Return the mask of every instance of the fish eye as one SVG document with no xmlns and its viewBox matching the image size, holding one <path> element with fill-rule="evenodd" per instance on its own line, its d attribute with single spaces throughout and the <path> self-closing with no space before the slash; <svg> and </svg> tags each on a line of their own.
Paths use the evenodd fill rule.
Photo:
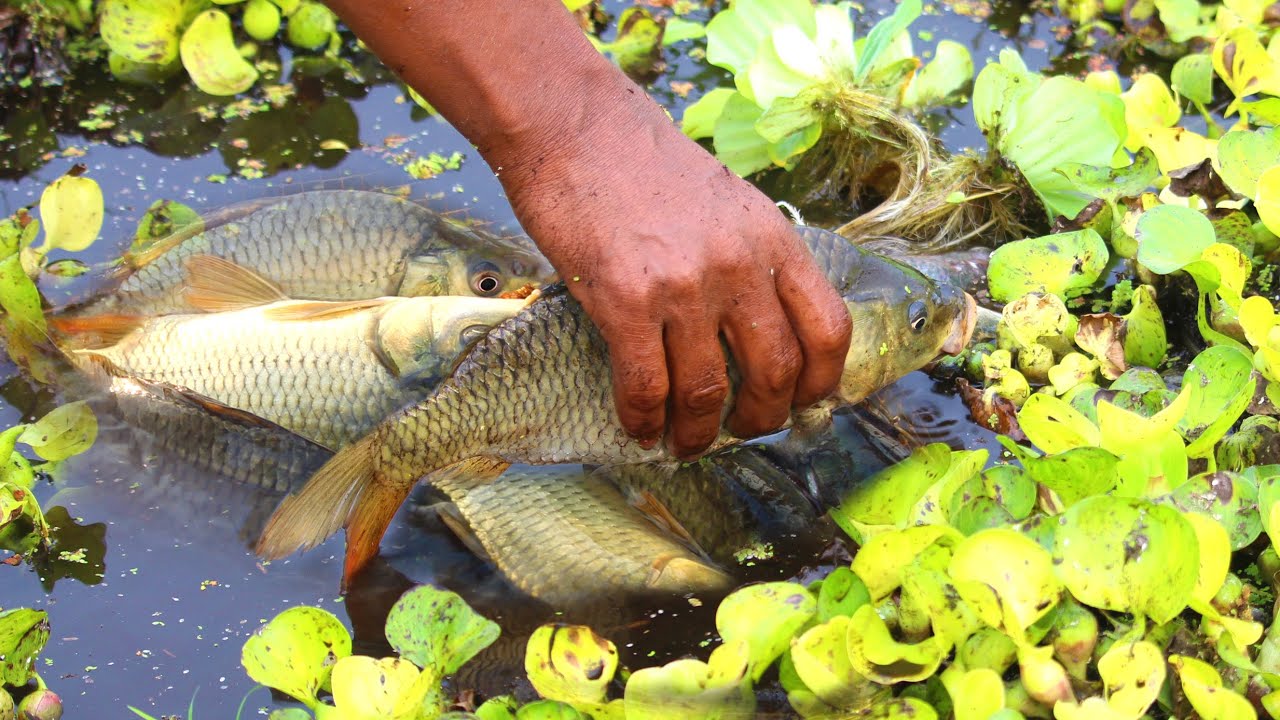
<svg viewBox="0 0 1280 720">
<path fill-rule="evenodd" d="M 472 290 L 478 295 L 487 297 L 495 295 L 500 291 L 502 284 L 501 277 L 497 266 L 488 262 L 481 262 L 474 267 L 471 283 Z"/>
<path fill-rule="evenodd" d="M 911 303 L 908 309 L 908 323 L 913 332 L 920 332 L 924 330 L 928 320 L 928 309 L 926 304 L 922 301 L 917 300 Z"/>
</svg>

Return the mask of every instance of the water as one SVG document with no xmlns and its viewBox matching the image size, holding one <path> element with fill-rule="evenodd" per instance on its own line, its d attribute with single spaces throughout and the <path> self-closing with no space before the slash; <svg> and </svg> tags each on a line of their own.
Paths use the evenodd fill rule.
<svg viewBox="0 0 1280 720">
<path fill-rule="evenodd" d="M 192 468 L 173 469 L 162 456 L 141 455 L 127 431 L 112 433 L 37 489 L 43 505 L 60 526 L 61 549 L 86 548 L 84 562 L 63 561 L 35 570 L 0 566 L 0 605 L 48 609 L 53 629 L 38 670 L 67 703 L 67 717 L 131 717 L 126 704 L 156 715 L 182 713 L 193 698 L 199 717 L 231 717 L 253 685 L 239 665 L 240 649 L 247 635 L 281 610 L 301 603 L 327 608 L 356 630 L 357 651 L 382 654 L 381 629 L 389 605 L 412 583 L 433 582 L 462 592 L 477 609 L 504 624 L 504 649 L 460 680 L 493 692 L 516 684 L 523 646 L 518 633 L 554 615 L 552 609 L 522 597 L 429 516 L 402 513 L 383 543 L 383 561 L 344 598 L 337 593 L 343 547 L 340 536 L 312 552 L 266 566 L 247 551 L 243 520 L 274 500 L 248 489 L 219 493 L 213 507 L 157 493 L 168 482 L 199 489 L 217 480 Z M 79 162 L 103 188 L 107 204 L 102 239 L 88 254 L 90 262 L 108 261 L 127 248 L 140 215 L 156 199 L 178 200 L 202 211 L 301 189 L 409 187 L 412 197 L 509 228 L 515 224 L 498 182 L 462 136 L 415 107 L 371 60 L 358 64 L 367 82 L 354 82 L 338 72 L 309 73 L 282 50 L 284 77 L 273 81 L 291 87 L 290 98 L 278 108 L 241 116 L 219 101 L 178 85 L 124 91 L 88 70 L 69 77 L 63 89 L 11 103 L 4 111 L 2 129 L 10 138 L 0 150 L 0 214 L 37 203 L 42 188 Z M 616 607 L 613 602 L 560 617 L 591 622 L 620 645 L 625 663 L 637 668 L 699 650 L 697 640 L 713 637 L 714 600 L 699 605 L 680 599 L 659 608 Z M 966 44 L 979 67 L 1002 48 L 1016 47 L 1031 66 L 1070 65 L 1054 35 L 1055 20 L 1017 3 L 994 3 L 989 23 L 939 6 L 915 28 Z M 956 447 L 995 447 L 990 435 L 968 422 L 960 400 L 937 391 L 925 375 L 916 373 L 878 399 L 883 415 L 909 419 L 923 439 L 948 441 Z M 0 427 L 37 417 L 68 397 L 30 382 L 6 366 L 0 366 Z M 667 55 L 674 70 L 656 80 L 651 91 L 674 112 L 726 77 L 673 49 Z M 931 120 L 951 149 L 981 144 L 967 111 L 938 111 Z M 402 167 L 404 157 L 462 153 L 462 166 L 431 179 L 413 180 Z M 760 565 L 752 577 L 813 576 L 831 557 L 788 557 Z M 45 283 L 44 291 L 58 303 L 87 296 L 101 280 L 95 274 L 64 284 Z M 270 704 L 266 690 L 249 697 L 247 716 Z M 864 443 L 847 417 L 839 424 L 847 443 Z M 695 83 L 687 99 L 676 93 L 671 81 Z M 874 3 L 870 15 L 882 16 L 890 5 Z"/>
</svg>

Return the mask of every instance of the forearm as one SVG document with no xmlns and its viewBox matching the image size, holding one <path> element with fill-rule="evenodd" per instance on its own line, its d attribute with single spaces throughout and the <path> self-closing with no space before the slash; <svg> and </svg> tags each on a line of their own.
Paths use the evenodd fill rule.
<svg viewBox="0 0 1280 720">
<path fill-rule="evenodd" d="M 474 145 L 500 175 L 507 165 L 527 165 L 529 148 L 552 148 L 600 125 L 595 115 L 623 107 L 646 114 L 633 100 L 638 88 L 595 50 L 559 0 L 328 0 L 329 5 L 395 73 L 425 98 Z M 634 125 L 624 118 L 617 118 L 620 125 Z M 635 127 L 619 128 L 619 132 L 635 131 Z"/>
</svg>

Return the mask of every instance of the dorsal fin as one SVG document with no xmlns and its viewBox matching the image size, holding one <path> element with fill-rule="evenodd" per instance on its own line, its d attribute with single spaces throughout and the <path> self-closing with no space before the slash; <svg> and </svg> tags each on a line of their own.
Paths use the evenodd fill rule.
<svg viewBox="0 0 1280 720">
<path fill-rule="evenodd" d="M 203 254 L 190 257 L 184 262 L 188 275 L 188 282 L 183 294 L 188 303 L 198 310 L 209 312 L 227 311 L 259 306 L 288 299 L 277 284 L 229 260 L 211 255 Z"/>
<path fill-rule="evenodd" d="M 97 349 L 115 344 L 144 323 L 147 318 L 137 315 L 103 314 L 99 315 L 72 317 L 49 317 L 47 321 L 50 328 L 74 342 L 67 343 L 72 347 Z"/>
<path fill-rule="evenodd" d="M 400 299 L 393 297 L 378 298 L 343 301 L 325 301 L 295 300 L 277 305 L 264 311 L 264 318 L 279 321 L 299 321 L 331 319 L 381 306 Z"/>
</svg>

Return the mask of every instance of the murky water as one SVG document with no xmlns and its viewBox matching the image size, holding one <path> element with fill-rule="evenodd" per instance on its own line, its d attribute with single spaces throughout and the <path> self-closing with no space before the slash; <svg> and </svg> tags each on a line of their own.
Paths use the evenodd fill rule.
<svg viewBox="0 0 1280 720">
<path fill-rule="evenodd" d="M 381 653 L 381 628 L 389 606 L 410 583 L 434 582 L 463 593 L 476 608 L 504 625 L 502 645 L 459 680 L 494 692 L 515 682 L 524 648 L 518 634 L 553 616 L 553 609 L 522 597 L 427 514 L 403 511 L 383 544 L 383 561 L 344 599 L 337 594 L 343 544 L 340 536 L 315 551 L 266 566 L 248 552 L 243 524 L 273 507 L 274 497 L 247 487 L 217 487 L 218 478 L 139 450 L 129 429 L 110 432 L 88 453 L 69 462 L 37 490 L 43 505 L 58 522 L 63 549 L 86 548 L 84 562 L 61 561 L 40 569 L 0 567 L 0 607 L 31 606 L 49 610 L 53 629 L 39 672 L 66 701 L 68 717 L 130 717 L 126 704 L 155 715 L 183 713 L 193 697 L 198 717 L 230 718 L 253 686 L 239 665 L 240 646 L 257 626 L 290 605 L 311 604 L 331 610 L 356 630 L 357 651 Z M 241 116 L 221 102 L 179 86 L 125 92 L 87 71 L 67 79 L 67 87 L 1 110 L 7 148 L 0 148 L 0 214 L 35 204 L 44 186 L 79 162 L 104 189 L 108 209 L 102 240 L 89 252 L 94 263 L 112 259 L 127 247 L 139 217 L 155 199 L 173 199 L 205 211 L 249 199 L 323 187 L 379 188 L 408 185 L 414 198 L 506 226 L 514 224 L 498 183 L 467 142 L 447 125 L 417 109 L 372 61 L 359 65 L 368 83 L 305 71 L 285 51 L 282 82 L 292 88 L 292 98 L 278 108 Z M 618 643 L 628 664 L 642 667 L 698 650 L 698 639 L 713 636 L 713 598 L 698 605 L 682 599 L 658 608 L 625 607 L 603 597 L 597 606 L 566 615 L 595 625 Z M 1064 63 L 1051 19 L 1016 3 L 995 3 L 989 22 L 942 9 L 921 19 L 914 28 L 970 46 L 979 67 L 1003 47 L 1016 47 L 1032 66 Z M 943 440 L 957 447 L 995 447 L 990 435 L 968 423 L 960 400 L 937 392 L 926 375 L 915 374 L 876 399 L 879 418 L 897 418 L 923 441 Z M 65 399 L 0 365 L 0 427 L 38 416 Z M 674 70 L 654 83 L 653 95 L 673 109 L 688 102 L 673 89 L 672 80 L 696 83 L 690 99 L 726 79 L 675 50 L 668 51 Z M 754 578 L 813 575 L 829 558 L 789 556 L 784 550 L 774 563 L 761 563 L 746 574 Z M 932 120 L 952 150 L 979 142 L 968 112 L 940 112 Z M 408 158 L 432 153 L 463 155 L 462 167 L 415 182 L 401 166 Z M 43 289 L 59 302 L 89 295 L 99 280 L 94 275 Z M 848 416 L 839 425 L 846 446 L 863 448 L 868 442 Z M 267 691 L 257 690 L 245 705 L 248 716 L 270 703 Z M 199 109 L 213 104 L 216 118 Z"/>
</svg>

